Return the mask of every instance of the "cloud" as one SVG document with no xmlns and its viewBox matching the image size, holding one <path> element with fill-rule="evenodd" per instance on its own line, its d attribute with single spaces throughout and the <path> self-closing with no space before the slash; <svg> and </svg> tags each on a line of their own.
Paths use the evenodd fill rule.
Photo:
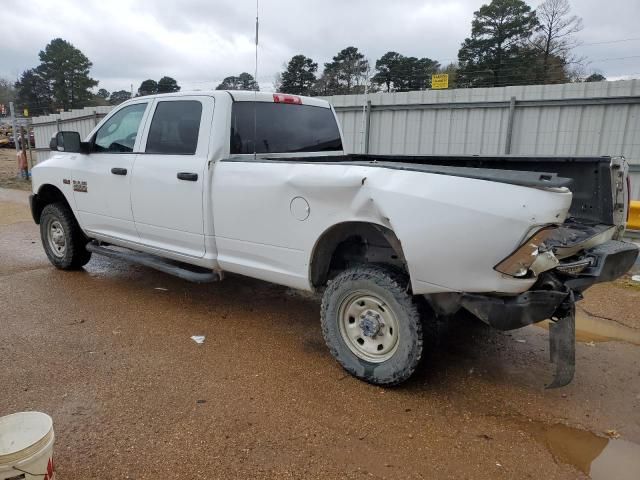
<svg viewBox="0 0 640 480">
<path fill-rule="evenodd" d="M 184 0 L 180 2 L 165 0 L 60 0 L 56 1 L 32 0 L 21 5 L 20 9 L 4 9 L 3 16 L 2 50 L 0 54 L 0 76 L 13 79 L 24 70 L 38 64 L 38 53 L 52 38 L 63 37 L 84 52 L 93 61 L 92 76 L 101 82 L 99 86 L 112 90 L 136 88 L 146 78 L 158 79 L 164 75 L 173 76 L 185 88 L 214 88 L 225 76 L 254 71 L 255 0 Z M 373 62 L 387 51 L 394 50 L 406 55 L 431 57 L 444 64 L 455 60 L 460 44 L 469 33 L 473 12 L 487 1 L 467 0 L 448 1 L 438 0 L 325 0 L 321 1 L 261 0 L 260 16 L 259 81 L 264 87 L 272 83 L 274 76 L 291 56 L 302 53 L 323 64 L 345 46 L 355 45 Z M 584 18 L 585 29 L 579 36 L 585 44 L 578 52 L 594 59 L 590 67 L 611 76 L 640 75 L 639 59 L 609 59 L 636 55 L 640 41 L 595 45 L 591 43 L 638 37 L 635 23 L 640 16 L 640 2 L 609 0 L 605 9 L 600 0 L 573 0 L 574 12 Z"/>
</svg>

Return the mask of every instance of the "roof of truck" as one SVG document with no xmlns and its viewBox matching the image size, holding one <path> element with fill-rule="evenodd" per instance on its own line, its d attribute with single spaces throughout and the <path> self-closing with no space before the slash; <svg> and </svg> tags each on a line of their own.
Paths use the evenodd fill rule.
<svg viewBox="0 0 640 480">
<path fill-rule="evenodd" d="M 234 101 L 242 102 L 255 101 L 259 102 L 286 103 L 298 104 L 330 108 L 330 103 L 324 100 L 313 97 L 295 95 L 271 92 L 261 92 L 238 90 L 199 90 L 197 91 L 184 91 L 162 94 L 151 95 L 148 97 L 168 97 L 198 95 L 209 95 L 214 96 L 222 94 L 229 94 Z"/>
</svg>

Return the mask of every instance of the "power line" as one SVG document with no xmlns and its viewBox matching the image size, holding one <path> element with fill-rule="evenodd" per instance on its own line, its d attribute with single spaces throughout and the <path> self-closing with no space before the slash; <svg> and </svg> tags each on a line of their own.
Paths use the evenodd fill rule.
<svg viewBox="0 0 640 480">
<path fill-rule="evenodd" d="M 599 42 L 583 43 L 576 45 L 576 48 L 583 46 L 601 45 L 619 43 L 631 41 L 636 41 L 640 40 L 640 37 L 633 37 L 631 38 L 621 39 L 606 41 Z"/>
</svg>

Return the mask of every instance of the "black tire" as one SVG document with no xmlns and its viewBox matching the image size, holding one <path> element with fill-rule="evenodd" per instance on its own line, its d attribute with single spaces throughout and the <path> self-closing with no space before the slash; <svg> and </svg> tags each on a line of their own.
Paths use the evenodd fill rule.
<svg viewBox="0 0 640 480">
<path fill-rule="evenodd" d="M 344 271 L 331 281 L 324 293 L 321 311 L 321 322 L 324 339 L 332 354 L 347 372 L 360 379 L 373 384 L 384 386 L 397 385 L 407 380 L 414 372 L 418 366 L 423 353 L 423 326 L 421 318 L 421 306 L 408 291 L 408 279 L 406 275 L 394 269 L 378 265 L 362 265 Z M 375 358 L 376 353 L 359 351 L 366 346 L 357 347 L 356 343 L 360 344 L 360 340 L 368 342 L 369 348 L 381 338 L 393 333 L 385 323 L 397 325 L 395 347 L 380 358 Z M 381 301 L 378 308 L 382 312 L 383 318 L 376 311 L 375 300 L 369 310 L 362 299 L 366 298 Z M 354 326 L 354 316 L 348 314 L 355 308 L 365 309 Z M 374 326 L 363 324 L 369 314 L 374 315 Z M 354 340 L 349 337 L 362 336 Z"/>
<path fill-rule="evenodd" d="M 85 249 L 88 240 L 80 228 L 71 210 L 65 203 L 60 202 L 46 205 L 40 217 L 40 231 L 42 243 L 46 254 L 52 264 L 59 269 L 68 270 L 78 269 L 88 263 L 91 257 L 91 253 Z"/>
</svg>

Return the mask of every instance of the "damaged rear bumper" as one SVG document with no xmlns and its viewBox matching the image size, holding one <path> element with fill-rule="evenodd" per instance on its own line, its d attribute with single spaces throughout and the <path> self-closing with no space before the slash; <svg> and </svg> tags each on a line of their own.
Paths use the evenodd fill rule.
<svg viewBox="0 0 640 480">
<path fill-rule="evenodd" d="M 484 322 L 497 329 L 505 331 L 519 328 L 551 318 L 550 333 L 551 361 L 556 364 L 556 375 L 548 388 L 564 386 L 572 380 L 575 368 L 575 301 L 581 299 L 581 292 L 596 283 L 614 280 L 628 271 L 638 257 L 638 246 L 631 243 L 611 240 L 584 251 L 574 263 L 579 261 L 586 262 L 577 272 L 570 268 L 564 268 L 572 262 L 560 263 L 556 269 L 543 273 L 531 290 L 515 296 L 504 296 L 473 294 L 462 294 L 460 304 Z"/>
<path fill-rule="evenodd" d="M 462 295 L 461 305 L 489 325 L 500 330 L 510 330 L 520 328 L 552 317 L 571 291 L 579 293 L 596 283 L 612 281 L 626 273 L 634 264 L 638 256 L 639 247 L 632 243 L 611 240 L 583 252 L 578 261 L 585 261 L 588 265 L 575 274 L 568 273 L 569 269 L 562 269 L 573 262 L 559 263 L 556 269 L 540 275 L 539 279 L 531 290 L 515 296 L 502 296 L 466 293 Z"/>
</svg>

